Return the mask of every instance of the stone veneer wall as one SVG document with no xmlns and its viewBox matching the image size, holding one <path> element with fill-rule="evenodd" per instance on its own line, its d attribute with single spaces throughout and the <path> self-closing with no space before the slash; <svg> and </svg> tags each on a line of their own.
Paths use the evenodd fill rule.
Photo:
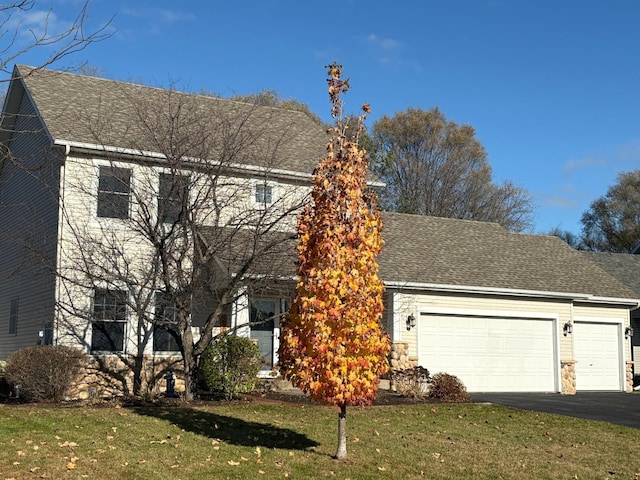
<svg viewBox="0 0 640 480">
<path fill-rule="evenodd" d="M 92 358 L 87 366 L 81 374 L 70 394 L 70 399 L 101 399 L 117 397 L 133 393 L 134 387 L 134 376 L 132 367 L 135 363 L 135 358 L 131 356 L 124 358 L 113 356 L 106 356 L 97 358 Z M 176 374 L 175 389 L 177 393 L 184 391 L 184 379 L 182 375 L 182 364 L 181 357 L 166 357 L 144 356 L 139 363 L 141 388 L 140 389 L 142 395 L 157 396 L 163 394 L 166 390 L 165 376 L 170 368 Z"/>
<path fill-rule="evenodd" d="M 575 360 L 562 360 L 561 363 L 561 394 L 569 394 L 571 395 L 576 393 L 576 387 Z"/>
<path fill-rule="evenodd" d="M 632 361 L 627 361 L 626 364 L 626 383 L 625 388 L 627 392 L 632 392 L 633 390 L 633 385 L 634 377 L 633 368 L 634 362 Z"/>
<path fill-rule="evenodd" d="M 418 359 L 415 357 L 409 357 L 408 354 L 409 345 L 405 342 L 394 342 L 392 344 L 390 356 L 390 371 L 404 370 L 418 366 Z"/>
</svg>

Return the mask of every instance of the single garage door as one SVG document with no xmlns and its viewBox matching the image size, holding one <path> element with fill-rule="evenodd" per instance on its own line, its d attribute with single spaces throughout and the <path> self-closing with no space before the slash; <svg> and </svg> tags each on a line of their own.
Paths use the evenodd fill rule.
<svg viewBox="0 0 640 480">
<path fill-rule="evenodd" d="M 575 321 L 573 332 L 576 380 L 576 390 L 621 390 L 620 333 L 620 328 L 618 324 L 604 323 L 580 322 Z"/>
<path fill-rule="evenodd" d="M 458 376 L 471 392 L 539 391 L 546 392 L 557 391 L 556 382 L 557 359 L 554 320 L 422 314 L 418 327 L 418 342 L 419 363 L 433 373 L 444 372 Z"/>
</svg>

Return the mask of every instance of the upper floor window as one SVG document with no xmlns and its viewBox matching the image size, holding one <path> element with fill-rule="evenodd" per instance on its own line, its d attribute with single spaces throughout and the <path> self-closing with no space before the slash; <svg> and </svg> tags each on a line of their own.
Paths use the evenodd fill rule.
<svg viewBox="0 0 640 480">
<path fill-rule="evenodd" d="M 126 292 L 121 290 L 100 289 L 96 289 L 94 294 L 91 345 L 91 352 L 123 352 L 127 317 Z"/>
<path fill-rule="evenodd" d="M 273 203 L 273 186 L 264 183 L 256 184 L 255 193 L 255 200 L 257 204 L 263 206 L 267 206 Z"/>
<path fill-rule="evenodd" d="M 173 352 L 180 351 L 180 347 L 178 343 L 177 325 L 178 315 L 177 309 L 175 305 L 167 294 L 163 292 L 157 292 L 155 296 L 155 319 L 153 334 L 153 350 L 157 352 Z"/>
<path fill-rule="evenodd" d="M 158 216 L 161 222 L 166 223 L 176 223 L 180 218 L 180 216 L 183 211 L 183 206 L 188 195 L 189 176 L 185 175 L 178 175 L 161 173 L 159 177 L 158 208 Z"/>
<path fill-rule="evenodd" d="M 98 202 L 97 213 L 98 217 L 104 217 L 125 219 L 129 218 L 130 186 L 132 170 L 131 169 L 106 166 L 99 166 Z"/>
</svg>

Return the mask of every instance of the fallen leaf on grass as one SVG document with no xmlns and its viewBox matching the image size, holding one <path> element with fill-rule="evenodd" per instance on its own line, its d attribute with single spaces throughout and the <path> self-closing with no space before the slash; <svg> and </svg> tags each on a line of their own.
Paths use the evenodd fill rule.
<svg viewBox="0 0 640 480">
<path fill-rule="evenodd" d="M 66 441 L 63 443 L 58 443 L 58 446 L 61 447 L 67 447 L 74 448 L 78 446 L 78 444 L 74 442 L 70 442 Z"/>
<path fill-rule="evenodd" d="M 229 460 L 227 463 L 230 465 L 235 466 L 240 465 L 240 462 L 232 461 L 234 460 Z"/>
<path fill-rule="evenodd" d="M 77 468 L 77 467 L 76 463 L 70 462 L 68 463 L 67 464 L 67 469 L 69 470 L 73 470 Z"/>
</svg>

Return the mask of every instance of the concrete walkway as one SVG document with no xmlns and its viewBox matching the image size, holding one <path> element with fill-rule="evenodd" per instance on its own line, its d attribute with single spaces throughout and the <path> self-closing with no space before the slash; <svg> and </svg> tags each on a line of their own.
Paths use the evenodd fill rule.
<svg viewBox="0 0 640 480">
<path fill-rule="evenodd" d="M 558 414 L 593 420 L 597 420 L 640 429 L 640 393 L 604 392 L 579 392 L 574 395 L 563 395 L 556 393 L 471 393 L 472 402 L 482 402 L 498 404 L 518 409 Z"/>
</svg>

